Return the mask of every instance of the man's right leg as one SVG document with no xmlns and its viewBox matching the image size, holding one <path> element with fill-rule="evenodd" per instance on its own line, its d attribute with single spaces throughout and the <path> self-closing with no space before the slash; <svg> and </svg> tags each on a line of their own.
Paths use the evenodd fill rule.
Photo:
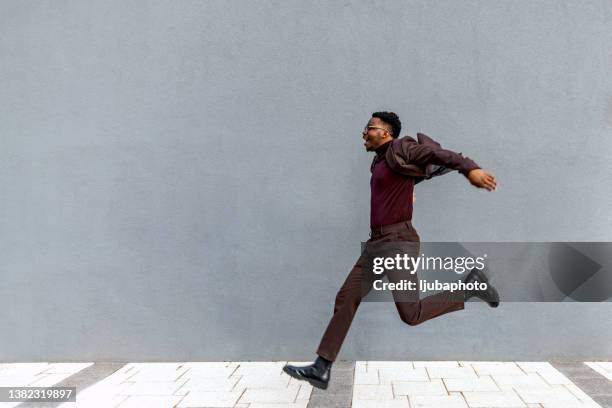
<svg viewBox="0 0 612 408">
<path fill-rule="evenodd" d="M 363 296 L 368 293 L 371 286 L 366 285 L 362 286 L 362 269 L 363 257 L 360 257 L 350 272 L 336 296 L 333 315 L 317 350 L 318 357 L 313 364 L 299 367 L 287 364 L 282 370 L 292 377 L 300 380 L 307 381 L 312 385 L 319 388 L 326 389 L 331 375 L 331 366 L 337 355 L 349 329 L 354 316 Z"/>
<path fill-rule="evenodd" d="M 365 285 L 362 281 L 362 268 L 364 260 L 362 255 L 358 260 L 348 275 L 344 283 L 339 290 L 336 296 L 333 315 L 324 333 L 316 353 L 321 357 L 332 362 L 335 361 L 344 340 L 349 330 L 350 326 L 363 297 L 371 286 Z"/>
</svg>

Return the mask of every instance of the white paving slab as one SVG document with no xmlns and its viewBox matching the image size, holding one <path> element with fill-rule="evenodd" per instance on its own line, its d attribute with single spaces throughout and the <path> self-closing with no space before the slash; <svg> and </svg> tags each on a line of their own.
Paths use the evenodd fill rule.
<svg viewBox="0 0 612 408">
<path fill-rule="evenodd" d="M 86 363 L 50 363 L 48 368 L 43 372 L 50 374 L 57 374 L 66 373 L 73 374 L 78 372 L 94 364 L 93 362 L 88 362 Z"/>
<path fill-rule="evenodd" d="M 490 376 L 483 376 L 482 377 L 470 378 L 448 378 L 442 379 L 445 385 L 449 392 L 452 391 L 456 392 L 479 391 L 499 391 L 500 389 Z"/>
<path fill-rule="evenodd" d="M 452 378 L 477 378 L 476 372 L 474 370 L 472 366 L 464 367 L 455 366 L 451 367 L 437 367 L 427 367 L 426 369 L 428 374 L 431 379 L 440 378 L 440 379 L 445 378 L 451 379 Z"/>
<path fill-rule="evenodd" d="M 385 400 L 353 400 L 352 408 L 410 408 L 410 405 L 408 399 L 404 398 L 403 399 Z"/>
<path fill-rule="evenodd" d="M 221 408 L 234 407 L 238 400 L 241 396 L 242 392 L 205 391 L 194 390 L 188 394 L 178 403 L 177 408 L 205 407 L 210 408 Z"/>
<path fill-rule="evenodd" d="M 307 408 L 308 402 L 306 401 L 299 401 L 295 403 L 280 404 L 270 403 L 253 403 L 246 405 L 245 403 L 244 408 L 301 408 Z M 241 408 L 239 403 L 235 408 Z"/>
<path fill-rule="evenodd" d="M 526 388 L 547 389 L 552 388 L 541 376 L 536 373 L 528 373 L 530 374 L 518 375 L 491 375 L 491 377 L 500 389 L 505 390 L 509 390 L 518 387 Z"/>
<path fill-rule="evenodd" d="M 396 396 L 415 396 L 419 395 L 430 396 L 442 396 L 449 395 L 441 379 L 436 379 L 427 382 L 415 381 L 410 382 L 402 381 L 393 382 L 393 394 Z"/>
<path fill-rule="evenodd" d="M 408 361 L 366 361 L 367 371 L 374 370 L 384 369 L 397 370 L 411 369 L 415 368 L 412 362 Z"/>
<path fill-rule="evenodd" d="M 284 375 L 277 375 L 275 374 L 270 376 L 260 375 L 254 375 L 245 375 L 241 376 L 235 387 L 238 389 L 247 388 L 287 388 L 289 384 L 291 377 Z"/>
<path fill-rule="evenodd" d="M 483 364 L 475 363 L 471 365 L 479 376 L 494 375 L 524 375 L 525 373 L 516 363 L 512 362 L 504 362 L 500 364 Z"/>
<path fill-rule="evenodd" d="M 394 398 L 392 387 L 393 386 L 389 383 L 385 384 L 375 385 L 369 385 L 357 384 L 353 386 L 353 401 L 358 400 L 373 400 L 382 401 L 395 399 Z"/>
<path fill-rule="evenodd" d="M 188 378 L 182 388 L 189 390 L 197 389 L 205 391 L 231 391 L 235 386 L 239 380 L 239 377 L 233 378 Z"/>
<path fill-rule="evenodd" d="M 185 380 L 174 382 L 148 381 L 136 382 L 130 383 L 118 394 L 132 396 L 147 395 L 151 396 L 158 395 L 172 395 L 187 382 L 186 378 Z"/>
<path fill-rule="evenodd" d="M 512 391 L 501 391 L 497 392 L 464 392 L 463 394 L 469 407 L 472 408 L 513 408 L 526 407 L 526 405 L 516 393 Z"/>
<path fill-rule="evenodd" d="M 383 368 L 378 370 L 379 373 L 380 383 L 388 383 L 392 381 L 421 381 L 426 382 L 430 380 L 430 379 L 425 368 L 416 368 L 412 369 L 408 368 L 404 369 L 389 369 Z M 372 371 L 368 371 L 369 374 Z"/>
<path fill-rule="evenodd" d="M 183 397 L 179 396 L 131 396 L 126 398 L 123 402 L 119 403 L 118 408 L 171 408 L 175 406 Z"/>
<path fill-rule="evenodd" d="M 545 403 L 550 404 L 576 404 L 581 402 L 574 394 L 564 387 L 557 387 L 545 389 L 540 388 L 526 387 L 519 386 L 515 388 L 516 393 L 521 397 L 521 399 L 527 403 L 537 403 L 541 404 Z"/>
<path fill-rule="evenodd" d="M 438 396 L 421 396 L 414 396 L 408 397 L 412 408 L 469 408 L 465 400 L 462 396 L 458 395 Z"/>
<path fill-rule="evenodd" d="M 356 369 L 354 376 L 354 384 L 367 385 L 373 385 L 380 384 L 379 370 L 373 369 L 369 371 L 365 371 L 365 369 L 361 370 Z M 332 372 L 333 374 L 333 369 Z"/>
<path fill-rule="evenodd" d="M 438 368 L 442 368 L 442 367 L 446 368 L 459 367 L 459 363 L 456 361 L 414 361 L 413 364 L 415 368 L 420 367 L 431 368 L 435 367 Z"/>
<path fill-rule="evenodd" d="M 286 388 L 280 388 L 272 389 L 268 388 L 246 389 L 239 402 L 244 403 L 255 403 L 253 402 L 262 403 L 293 403 L 297 401 L 297 397 L 299 390 L 299 385 Z"/>
</svg>

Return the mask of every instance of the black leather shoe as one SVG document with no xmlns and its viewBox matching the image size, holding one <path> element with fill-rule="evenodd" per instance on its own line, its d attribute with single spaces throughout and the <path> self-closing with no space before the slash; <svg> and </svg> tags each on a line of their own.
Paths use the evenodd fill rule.
<svg viewBox="0 0 612 408">
<path fill-rule="evenodd" d="M 488 303 L 492 307 L 498 307 L 500 300 L 499 295 L 497 291 L 489 282 L 487 277 L 484 272 L 480 270 L 475 268 L 468 274 L 463 283 L 487 283 L 487 290 L 481 290 L 465 291 L 465 300 L 466 300 L 472 297 L 476 297 Z"/>
<path fill-rule="evenodd" d="M 300 367 L 290 365 L 286 365 L 283 367 L 283 371 L 292 377 L 301 380 L 306 381 L 315 387 L 322 389 L 327 389 L 330 378 L 331 370 L 331 366 L 326 368 L 316 364 L 311 364 L 311 365 Z"/>
</svg>

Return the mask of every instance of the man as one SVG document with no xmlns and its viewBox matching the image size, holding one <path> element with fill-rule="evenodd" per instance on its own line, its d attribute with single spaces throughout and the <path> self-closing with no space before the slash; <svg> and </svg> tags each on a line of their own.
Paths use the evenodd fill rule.
<svg viewBox="0 0 612 408">
<path fill-rule="evenodd" d="M 413 191 L 415 183 L 455 169 L 464 175 L 473 186 L 491 191 L 496 189 L 495 177 L 481 168 L 472 160 L 452 151 L 443 149 L 436 142 L 424 135 L 419 134 L 419 142 L 409 136 L 397 140 L 401 130 L 401 122 L 394 112 L 374 112 L 362 133 L 366 151 L 372 151 L 376 153 L 371 169 L 371 209 L 370 220 L 371 230 L 369 243 L 396 241 L 407 241 L 416 243 L 418 252 L 419 235 L 411 224 Z M 283 370 L 294 378 L 307 381 L 318 388 L 326 389 L 330 379 L 332 364 L 335 360 L 363 296 L 362 288 L 364 258 L 362 254 L 354 266 L 336 296 L 333 315 L 317 349 L 317 358 L 313 364 L 301 367 L 286 365 Z M 394 299 L 401 320 L 410 325 L 415 325 L 440 315 L 464 308 L 464 301 L 472 297 L 480 298 L 495 308 L 499 303 L 499 296 L 482 271 L 474 268 L 465 279 L 465 283 L 488 283 L 487 290 L 445 292 L 407 302 Z M 397 276 L 388 275 L 389 281 L 397 280 Z M 416 274 L 410 277 L 416 281 Z"/>
</svg>

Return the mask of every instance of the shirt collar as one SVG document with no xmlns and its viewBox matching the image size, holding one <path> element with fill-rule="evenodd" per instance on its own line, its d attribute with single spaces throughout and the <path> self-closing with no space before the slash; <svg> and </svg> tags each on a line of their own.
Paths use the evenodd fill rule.
<svg viewBox="0 0 612 408">
<path fill-rule="evenodd" d="M 375 150 L 377 157 L 381 157 L 384 156 L 387 150 L 391 144 L 392 140 L 380 146 L 376 149 Z"/>
</svg>

